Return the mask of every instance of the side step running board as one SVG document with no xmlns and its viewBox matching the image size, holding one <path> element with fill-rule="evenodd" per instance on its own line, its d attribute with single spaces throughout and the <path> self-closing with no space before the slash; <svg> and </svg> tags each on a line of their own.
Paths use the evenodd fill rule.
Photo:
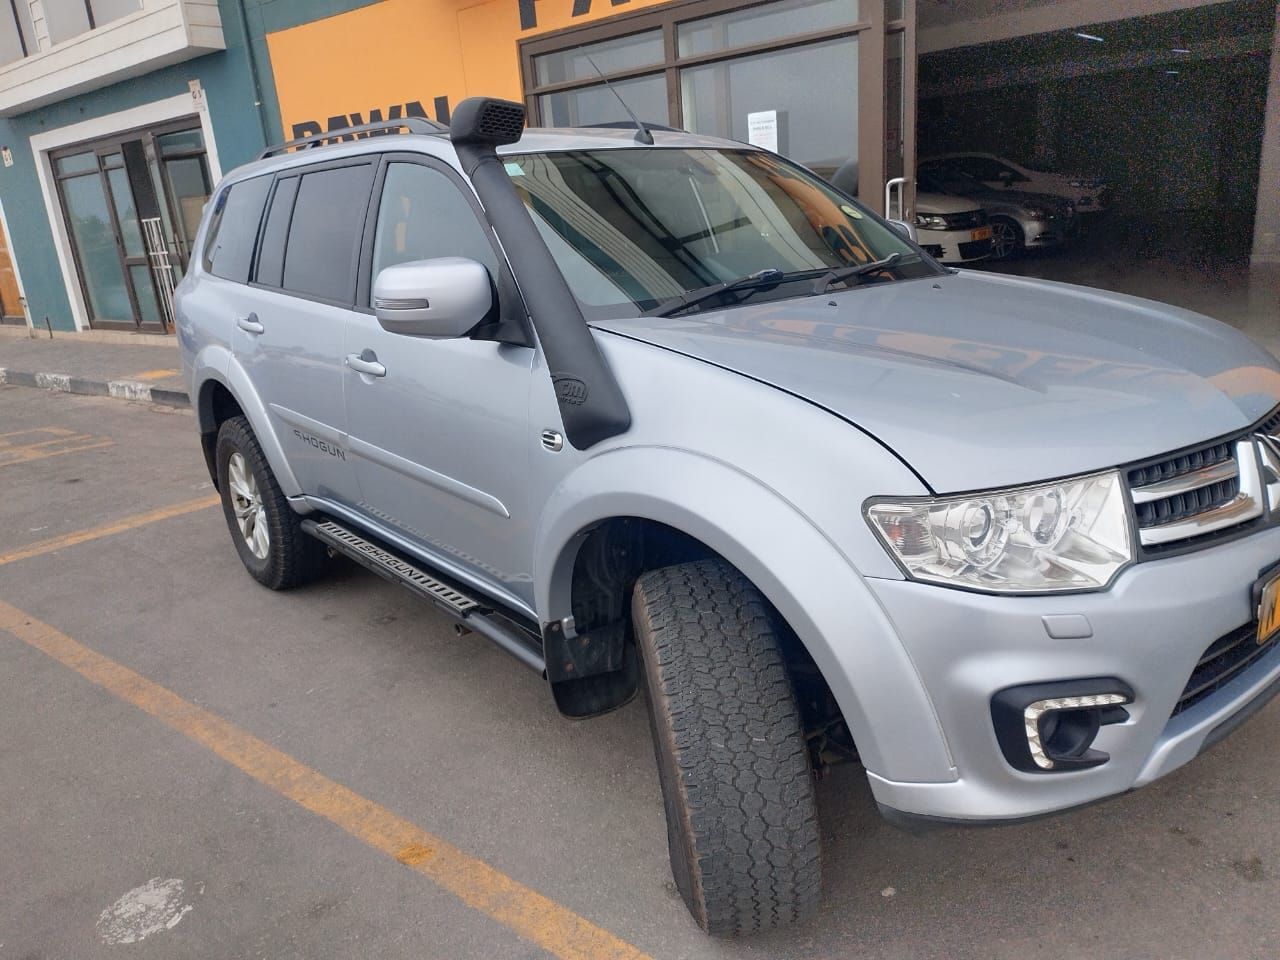
<svg viewBox="0 0 1280 960">
<path fill-rule="evenodd" d="M 388 580 L 399 584 L 472 630 L 488 638 L 535 672 L 545 672 L 544 658 L 516 633 L 490 616 L 493 610 L 455 587 L 441 581 L 390 550 L 331 520 L 305 518 L 300 525 L 304 531 L 324 543 L 332 550 L 346 556 Z"/>
</svg>

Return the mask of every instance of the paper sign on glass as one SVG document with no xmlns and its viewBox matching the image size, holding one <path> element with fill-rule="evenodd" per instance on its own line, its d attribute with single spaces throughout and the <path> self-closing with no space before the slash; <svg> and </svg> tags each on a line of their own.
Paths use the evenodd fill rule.
<svg viewBox="0 0 1280 960">
<path fill-rule="evenodd" d="M 748 130 L 748 142 L 753 145 L 777 152 L 779 147 L 778 130 L 778 115 L 776 109 L 767 111 L 753 112 L 747 114 Z"/>
</svg>

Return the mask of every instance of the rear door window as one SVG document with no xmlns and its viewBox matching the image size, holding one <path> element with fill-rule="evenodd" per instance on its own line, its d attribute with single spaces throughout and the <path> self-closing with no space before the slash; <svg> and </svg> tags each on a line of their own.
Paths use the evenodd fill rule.
<svg viewBox="0 0 1280 960">
<path fill-rule="evenodd" d="M 278 288 L 282 282 L 285 246 L 299 184 L 300 177 L 292 176 L 279 179 L 272 198 L 261 240 L 256 279 L 258 283 Z"/>
<path fill-rule="evenodd" d="M 222 278 L 242 283 L 247 281 L 263 209 L 272 178 L 264 176 L 235 183 L 222 190 L 218 196 L 204 248 L 203 264 L 206 271 Z"/>
<path fill-rule="evenodd" d="M 353 304 L 362 232 L 374 175 L 372 162 L 307 172 L 301 176 L 288 228 L 282 273 L 281 286 L 287 291 L 313 298 L 347 304 Z"/>
</svg>

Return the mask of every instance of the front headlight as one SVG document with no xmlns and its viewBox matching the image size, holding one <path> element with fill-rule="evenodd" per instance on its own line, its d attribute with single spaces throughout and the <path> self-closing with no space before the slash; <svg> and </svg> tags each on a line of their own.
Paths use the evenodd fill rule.
<svg viewBox="0 0 1280 960">
<path fill-rule="evenodd" d="M 944 216 L 917 214 L 915 218 L 915 224 L 919 229 L 938 230 L 944 230 L 948 227 Z"/>
<path fill-rule="evenodd" d="M 1128 516 L 1118 472 L 1029 487 L 951 498 L 869 502 L 865 512 L 870 525 L 911 579 L 994 593 L 1034 593 L 1104 589 L 1132 559 Z"/>
</svg>

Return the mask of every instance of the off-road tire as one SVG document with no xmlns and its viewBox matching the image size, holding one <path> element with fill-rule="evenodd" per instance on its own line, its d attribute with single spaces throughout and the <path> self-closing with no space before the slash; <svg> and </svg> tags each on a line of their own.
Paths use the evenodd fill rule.
<svg viewBox="0 0 1280 960">
<path fill-rule="evenodd" d="M 219 429 L 215 450 L 215 459 L 224 515 L 236 549 L 246 569 L 260 583 L 274 590 L 290 589 L 315 579 L 327 565 L 327 551 L 324 545 L 301 530 L 301 519 L 294 511 L 281 491 L 246 417 L 238 416 L 226 420 Z M 232 455 L 239 452 L 253 474 L 266 515 L 269 544 L 265 558 L 255 557 L 240 529 L 236 519 L 229 479 L 229 465 Z"/>
<path fill-rule="evenodd" d="M 670 859 L 676 886 L 699 926 L 712 935 L 735 935 L 791 923 L 807 915 L 819 900 L 821 881 L 819 836 L 812 774 L 799 711 L 778 641 L 780 626 L 776 613 L 748 580 L 723 561 L 703 560 L 650 571 L 640 577 L 633 592 L 632 611 L 666 813 Z"/>
</svg>

